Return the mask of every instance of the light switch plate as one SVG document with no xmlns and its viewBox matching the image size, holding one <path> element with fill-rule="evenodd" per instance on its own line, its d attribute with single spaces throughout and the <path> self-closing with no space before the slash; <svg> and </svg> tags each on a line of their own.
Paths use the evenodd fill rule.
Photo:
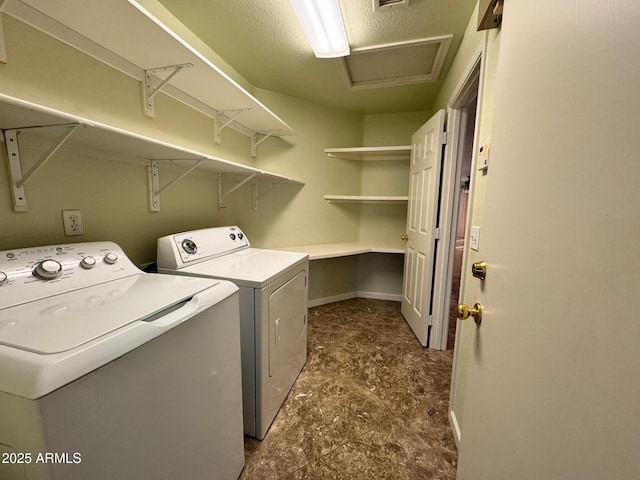
<svg viewBox="0 0 640 480">
<path fill-rule="evenodd" d="M 479 226 L 472 226 L 471 229 L 469 241 L 469 245 L 471 249 L 477 251 L 479 250 L 480 228 Z"/>
<path fill-rule="evenodd" d="M 489 142 L 486 142 L 480 146 L 478 152 L 478 157 L 477 166 L 478 170 L 483 170 L 488 168 L 489 154 L 490 146 Z"/>
</svg>

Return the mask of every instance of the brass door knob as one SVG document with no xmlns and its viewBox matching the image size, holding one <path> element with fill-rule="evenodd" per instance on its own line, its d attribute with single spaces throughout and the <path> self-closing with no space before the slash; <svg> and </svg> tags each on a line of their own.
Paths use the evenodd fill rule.
<svg viewBox="0 0 640 480">
<path fill-rule="evenodd" d="M 457 311 L 457 315 L 459 319 L 464 320 L 470 316 L 474 318 L 475 323 L 479 326 L 481 324 L 483 309 L 482 305 L 480 303 L 476 303 L 473 309 L 471 309 L 465 304 L 458 304 Z"/>
<path fill-rule="evenodd" d="M 401 240 L 406 241 L 409 239 L 409 236 L 405 234 L 401 236 Z"/>
</svg>

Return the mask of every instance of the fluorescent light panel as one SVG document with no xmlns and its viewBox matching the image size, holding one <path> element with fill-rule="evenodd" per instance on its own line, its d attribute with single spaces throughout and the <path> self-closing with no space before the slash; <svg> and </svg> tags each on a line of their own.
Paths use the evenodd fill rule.
<svg viewBox="0 0 640 480">
<path fill-rule="evenodd" d="M 330 58 L 346 56 L 350 52 L 338 0 L 289 0 L 301 26 L 317 58 Z"/>
</svg>

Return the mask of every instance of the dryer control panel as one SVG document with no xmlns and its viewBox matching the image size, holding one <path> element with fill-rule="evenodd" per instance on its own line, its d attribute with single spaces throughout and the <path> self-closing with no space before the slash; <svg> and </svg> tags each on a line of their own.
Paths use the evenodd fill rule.
<svg viewBox="0 0 640 480">
<path fill-rule="evenodd" d="M 142 273 L 128 258 L 120 247 L 112 242 L 87 242 L 0 251 L 0 309 L 102 283 Z"/>
<path fill-rule="evenodd" d="M 176 269 L 195 263 L 225 255 L 242 249 L 249 248 L 250 244 L 244 233 L 236 226 L 227 226 L 183 232 L 159 238 L 157 245 L 157 264 L 159 268 L 167 268 Z"/>
</svg>

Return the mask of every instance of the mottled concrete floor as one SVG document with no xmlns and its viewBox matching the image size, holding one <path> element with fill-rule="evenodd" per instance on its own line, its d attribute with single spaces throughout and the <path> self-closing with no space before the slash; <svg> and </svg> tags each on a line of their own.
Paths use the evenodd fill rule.
<svg viewBox="0 0 640 480">
<path fill-rule="evenodd" d="M 263 442 L 245 437 L 245 468 L 240 479 L 350 479 L 455 479 L 457 452 L 447 418 L 448 401 L 453 351 L 435 351 L 422 348 L 401 316 L 399 303 L 379 300 L 354 299 L 309 309 L 307 362 Z"/>
</svg>

